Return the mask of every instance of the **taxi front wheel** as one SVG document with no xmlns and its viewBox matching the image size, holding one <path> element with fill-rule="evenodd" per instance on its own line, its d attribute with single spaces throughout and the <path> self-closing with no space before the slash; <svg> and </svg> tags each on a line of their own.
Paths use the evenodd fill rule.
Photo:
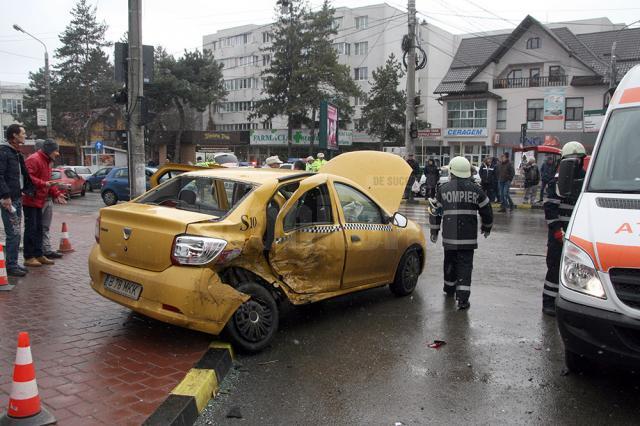
<svg viewBox="0 0 640 426">
<path fill-rule="evenodd" d="M 258 352 L 265 348 L 273 339 L 278 328 L 279 320 L 278 308 L 275 300 L 271 293 L 267 289 L 260 285 L 252 282 L 247 282 L 239 285 L 237 290 L 250 296 L 251 298 L 242 304 L 231 317 L 225 329 L 233 344 L 240 350 L 246 352 Z"/>
<path fill-rule="evenodd" d="M 395 276 L 394 282 L 389 285 L 389 287 L 392 293 L 397 296 L 406 296 L 412 293 L 416 287 L 421 268 L 419 255 L 417 249 L 411 248 L 405 252 L 400 261 Z"/>
</svg>

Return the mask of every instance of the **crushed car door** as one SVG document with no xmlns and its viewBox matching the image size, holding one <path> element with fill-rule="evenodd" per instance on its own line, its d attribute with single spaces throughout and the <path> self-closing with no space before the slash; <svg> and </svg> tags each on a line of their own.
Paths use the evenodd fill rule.
<svg viewBox="0 0 640 426">
<path fill-rule="evenodd" d="M 326 176 L 313 176 L 302 181 L 298 189 L 286 203 L 278 214 L 275 223 L 274 240 L 269 255 L 269 261 L 275 273 L 296 293 L 321 293 L 340 289 L 345 257 L 345 243 L 343 230 L 339 223 L 336 207 L 331 197 Z"/>
<path fill-rule="evenodd" d="M 369 197 L 359 190 L 345 183 L 334 181 L 333 185 L 336 191 L 337 203 L 340 207 L 341 220 L 345 234 L 347 251 L 342 288 L 349 288 L 363 285 L 381 283 L 385 284 L 391 282 L 395 273 L 398 247 L 398 236 L 397 229 L 391 224 L 382 209 Z"/>
</svg>

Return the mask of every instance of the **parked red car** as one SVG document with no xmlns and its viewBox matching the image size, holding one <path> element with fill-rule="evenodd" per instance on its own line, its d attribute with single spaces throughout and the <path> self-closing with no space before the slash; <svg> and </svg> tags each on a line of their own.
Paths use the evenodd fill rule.
<svg viewBox="0 0 640 426">
<path fill-rule="evenodd" d="M 85 196 L 85 179 L 81 177 L 72 170 L 63 168 L 54 168 L 52 171 L 50 182 L 57 184 L 66 197 L 67 198 L 78 195 Z"/>
</svg>

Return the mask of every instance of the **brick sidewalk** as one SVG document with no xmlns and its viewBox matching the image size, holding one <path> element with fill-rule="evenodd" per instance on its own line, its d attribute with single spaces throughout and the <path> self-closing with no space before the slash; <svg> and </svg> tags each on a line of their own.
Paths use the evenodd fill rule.
<svg viewBox="0 0 640 426">
<path fill-rule="evenodd" d="M 0 411 L 7 410 L 18 331 L 29 331 L 41 399 L 56 417 L 59 425 L 125 424 L 138 425 L 155 409 L 205 351 L 213 336 L 172 326 L 137 315 L 101 297 L 90 288 L 87 264 L 88 254 L 94 242 L 95 216 L 61 214 L 54 214 L 54 225 L 66 220 L 69 225 L 70 239 L 76 251 L 66 255 L 52 266 L 32 269 L 25 279 L 10 278 L 11 283 L 17 284 L 12 292 L 0 292 Z M 51 243 L 59 243 L 59 233 L 53 233 Z"/>
</svg>

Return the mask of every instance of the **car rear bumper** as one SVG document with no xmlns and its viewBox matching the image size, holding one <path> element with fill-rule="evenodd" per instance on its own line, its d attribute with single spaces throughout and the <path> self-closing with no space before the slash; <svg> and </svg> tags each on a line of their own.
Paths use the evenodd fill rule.
<svg viewBox="0 0 640 426">
<path fill-rule="evenodd" d="M 602 362 L 638 368 L 640 364 L 640 321 L 621 314 L 574 303 L 558 297 L 556 309 L 558 324 L 565 347 L 568 351 Z"/>
<path fill-rule="evenodd" d="M 222 283 L 216 272 L 209 268 L 201 267 L 172 266 L 160 272 L 149 271 L 117 263 L 105 257 L 98 245 L 94 245 L 89 258 L 89 269 L 92 288 L 102 296 L 134 311 L 161 321 L 195 330 L 213 334 L 219 334 L 232 314 L 249 297 Z M 111 291 L 104 286 L 105 276 L 109 274 L 142 285 L 142 291 L 138 300 L 134 300 Z"/>
</svg>

